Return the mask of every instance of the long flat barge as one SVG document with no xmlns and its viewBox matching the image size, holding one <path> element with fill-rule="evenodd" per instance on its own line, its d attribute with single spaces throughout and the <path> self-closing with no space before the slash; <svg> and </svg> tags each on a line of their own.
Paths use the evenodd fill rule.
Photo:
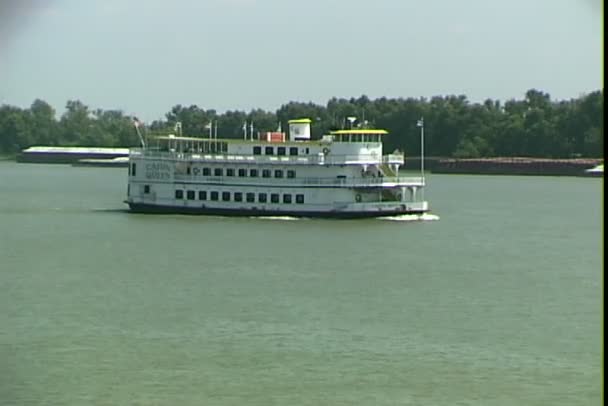
<svg viewBox="0 0 608 406">
<path fill-rule="evenodd" d="M 65 147 L 43 146 L 33 146 L 22 151 L 16 158 L 17 162 L 28 163 L 46 163 L 69 164 L 75 164 L 84 159 L 109 160 L 117 158 L 124 158 L 128 159 L 129 153 L 129 148 L 115 148 L 93 147 Z"/>
<path fill-rule="evenodd" d="M 603 163 L 603 159 L 587 159 L 583 158 L 565 159 L 552 159 L 517 157 L 499 157 L 495 158 L 459 159 L 447 159 L 439 160 L 432 168 L 432 173 L 451 174 L 477 174 L 500 175 L 537 175 L 560 176 L 590 176 L 587 170 Z"/>
</svg>

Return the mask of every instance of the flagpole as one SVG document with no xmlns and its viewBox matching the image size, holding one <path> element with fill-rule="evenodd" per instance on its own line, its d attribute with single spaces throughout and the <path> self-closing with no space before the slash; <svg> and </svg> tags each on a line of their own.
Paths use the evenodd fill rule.
<svg viewBox="0 0 608 406">
<path fill-rule="evenodd" d="M 141 124 L 137 118 L 133 118 L 133 122 L 142 147 L 143 148 L 147 147 L 146 146 L 146 143 L 143 137 L 142 136 L 139 128 Z"/>
<path fill-rule="evenodd" d="M 423 186 L 425 182 L 424 165 L 424 121 L 422 117 L 420 121 L 421 123 L 421 172 L 423 184 Z"/>
<path fill-rule="evenodd" d="M 420 149 L 420 164 L 421 176 L 422 186 L 426 185 L 425 184 L 424 165 L 424 120 L 422 116 L 417 122 L 417 126 L 420 127 L 420 140 L 421 138 L 420 144 L 421 142 Z M 424 190 L 423 188 L 422 191 Z"/>
</svg>

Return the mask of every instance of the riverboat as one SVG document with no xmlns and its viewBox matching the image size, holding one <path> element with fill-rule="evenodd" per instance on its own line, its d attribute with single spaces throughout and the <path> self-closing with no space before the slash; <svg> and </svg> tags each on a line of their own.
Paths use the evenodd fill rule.
<svg viewBox="0 0 608 406">
<path fill-rule="evenodd" d="M 133 212 L 255 216 L 277 216 L 355 218 L 390 216 L 410 214 L 421 215 L 429 210 L 428 202 L 424 200 L 425 179 L 423 165 L 419 176 L 400 176 L 399 169 L 404 163 L 404 153 L 397 151 L 384 155 L 382 140 L 388 133 L 383 129 L 351 128 L 333 131 L 319 139 L 311 139 L 311 119 L 290 119 L 288 134 L 280 131 L 248 135 L 245 126 L 243 139 L 218 139 L 210 134 L 208 138 L 183 137 L 178 124 L 175 134 L 161 135 L 145 142 L 142 137 L 142 147 L 130 149 L 127 199 L 125 201 Z"/>
</svg>

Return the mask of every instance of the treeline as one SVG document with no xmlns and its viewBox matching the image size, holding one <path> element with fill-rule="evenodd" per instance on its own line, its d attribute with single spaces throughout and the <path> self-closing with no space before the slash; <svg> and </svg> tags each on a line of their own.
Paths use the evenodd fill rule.
<svg viewBox="0 0 608 406">
<path fill-rule="evenodd" d="M 250 111 L 228 111 L 221 114 L 212 109 L 206 110 L 195 105 L 187 106 L 175 105 L 164 119 L 145 124 L 149 133 L 172 131 L 176 122 L 182 122 L 182 134 L 192 136 L 206 136 L 209 132 L 209 124 L 217 125 L 219 138 L 243 138 L 243 123 L 253 123 L 254 131 L 275 131 L 280 124 L 285 130 L 289 119 L 306 117 L 313 119 L 312 130 L 313 138 L 317 138 L 331 130 L 345 128 L 347 117 L 357 117 L 356 125 L 365 125 L 388 130 L 390 134 L 385 140 L 385 150 L 401 149 L 415 156 L 420 147 L 420 130 L 415 124 L 423 116 L 425 125 L 425 153 L 432 156 L 458 157 L 524 156 L 554 158 L 585 157 L 603 158 L 603 90 L 565 101 L 553 101 L 547 93 L 533 89 L 526 92 L 524 100 L 511 100 L 503 103 L 489 99 L 482 103 L 470 103 L 464 95 L 426 98 L 370 99 L 365 96 L 350 99 L 332 98 L 325 106 L 312 103 L 289 102 L 273 112 L 257 109 Z M 118 110 L 93 110 L 79 101 L 68 101 L 64 112 L 58 120 L 53 107 L 41 100 L 37 100 L 27 109 L 6 105 L 0 106 L 0 153 L 11 154 L 33 145 L 66 146 L 135 146 L 140 143 L 131 117 Z"/>
</svg>

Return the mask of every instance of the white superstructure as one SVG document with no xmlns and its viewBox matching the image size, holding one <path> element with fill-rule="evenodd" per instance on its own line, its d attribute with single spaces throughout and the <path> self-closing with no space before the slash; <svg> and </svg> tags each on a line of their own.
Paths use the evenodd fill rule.
<svg viewBox="0 0 608 406">
<path fill-rule="evenodd" d="M 352 218 L 386 216 L 398 214 L 421 214 L 428 211 L 428 203 L 423 199 L 424 176 L 399 177 L 399 167 L 404 164 L 404 155 L 398 152 L 384 156 L 382 146 L 382 137 L 388 133 L 384 130 L 372 129 L 351 129 L 334 131 L 318 140 L 310 140 L 310 119 L 299 119 L 289 121 L 290 133 L 287 139 L 283 133 L 267 133 L 256 140 L 197 138 L 170 135 L 158 137 L 143 147 L 130 150 L 129 178 L 127 202 L 132 210 L 140 212 L 156 212 L 232 215 L 267 216 L 285 215 L 294 216 Z"/>
</svg>

